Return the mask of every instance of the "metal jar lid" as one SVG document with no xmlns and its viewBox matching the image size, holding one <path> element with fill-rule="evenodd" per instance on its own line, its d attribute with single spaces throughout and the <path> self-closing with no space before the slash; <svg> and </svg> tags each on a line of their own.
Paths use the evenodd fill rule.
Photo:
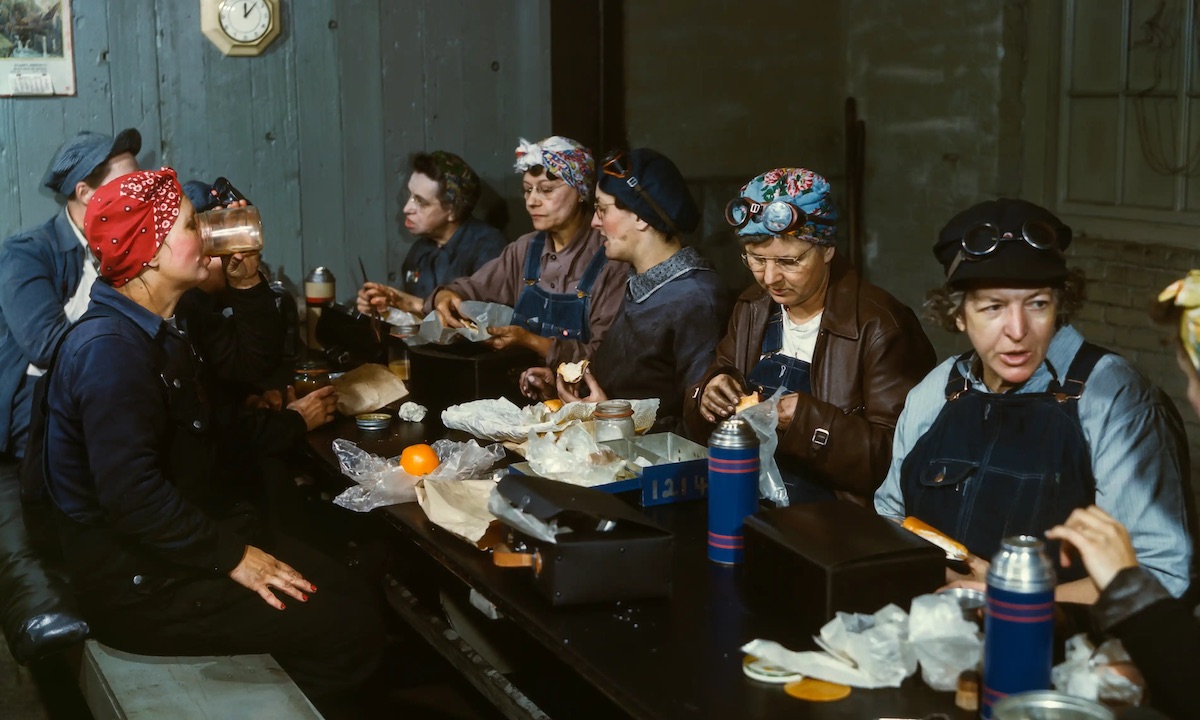
<svg viewBox="0 0 1200 720">
<path fill-rule="evenodd" d="M 1000 550 L 993 559 L 987 574 L 987 582 L 989 586 L 1009 591 L 1027 593 L 1045 592 L 1054 589 L 1056 582 L 1054 566 L 1049 560 L 1044 549 L 1044 543 L 1036 537 L 1028 535 L 1020 535 L 1004 538 Z"/>
<path fill-rule="evenodd" d="M 335 281 L 333 273 L 327 268 L 323 266 L 317 266 L 305 276 L 304 282 L 313 283 L 331 283 Z"/>
<path fill-rule="evenodd" d="M 759 443 L 753 428 L 744 419 L 734 416 L 719 423 L 709 439 L 709 446 L 731 449 L 753 447 L 757 447 Z"/>
<path fill-rule="evenodd" d="M 1037 691 L 1008 696 L 998 701 L 993 708 L 992 720 L 1024 720 L 1028 718 L 1053 718 L 1057 720 L 1114 720 L 1115 716 L 1111 710 L 1095 702 L 1072 696 L 1056 691 Z"/>
<path fill-rule="evenodd" d="M 598 403 L 593 414 L 596 419 L 618 419 L 633 416 L 632 404 L 627 400 L 606 400 Z"/>
</svg>

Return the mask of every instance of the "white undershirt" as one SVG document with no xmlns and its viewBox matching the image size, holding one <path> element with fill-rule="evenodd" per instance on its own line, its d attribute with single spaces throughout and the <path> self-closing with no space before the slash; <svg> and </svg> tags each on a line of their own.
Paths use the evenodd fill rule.
<svg viewBox="0 0 1200 720">
<path fill-rule="evenodd" d="M 782 347 L 779 353 L 802 361 L 811 363 L 823 313 L 819 313 L 806 322 L 798 324 L 792 321 L 785 306 L 782 310 Z"/>
<path fill-rule="evenodd" d="M 81 230 L 76 226 L 68 211 L 64 208 L 68 222 L 75 234 L 85 253 L 82 276 L 78 288 L 64 306 L 64 313 L 69 323 L 73 324 L 86 312 L 90 303 L 90 290 L 98 275 L 93 259 L 94 257 Z M 36 377 L 44 374 L 44 370 L 30 363 L 26 371 L 27 375 Z"/>
</svg>

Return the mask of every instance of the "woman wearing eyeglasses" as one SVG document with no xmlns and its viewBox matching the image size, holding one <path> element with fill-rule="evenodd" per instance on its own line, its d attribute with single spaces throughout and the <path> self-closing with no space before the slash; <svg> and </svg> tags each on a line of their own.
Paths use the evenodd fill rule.
<svg viewBox="0 0 1200 720">
<path fill-rule="evenodd" d="M 535 144 L 521 140 L 514 169 L 523 174 L 523 192 L 534 230 L 506 247 L 500 255 L 471 275 L 434 290 L 429 302 L 446 327 L 463 327 L 462 300 L 469 299 L 499 303 L 515 307 L 511 326 L 490 329 L 490 344 L 498 349 L 514 345 L 535 351 L 550 365 L 590 358 L 620 307 L 627 264 L 606 260 L 601 233 L 589 227 L 595 178 L 594 158 L 587 148 L 570 139 L 554 136 Z"/>
<path fill-rule="evenodd" d="M 778 461 L 791 502 L 815 502 L 844 496 L 866 505 L 888 470 L 893 431 L 907 393 L 935 364 L 935 354 L 914 313 L 887 292 L 862 280 L 851 264 L 834 250 L 837 215 L 831 201 L 829 183 L 811 170 L 781 167 L 753 178 L 727 207 L 726 217 L 744 246 L 743 258 L 757 282 L 737 299 L 726 335 L 717 348 L 716 360 L 684 406 L 690 435 L 707 439 L 714 422 L 733 414 L 740 398 L 756 390 L 768 396 L 780 389 Z"/>
<path fill-rule="evenodd" d="M 981 203 L 953 217 L 941 232 L 933 251 L 947 273 L 944 287 L 931 292 L 925 308 L 947 330 L 966 333 L 973 350 L 943 362 L 910 393 L 897 428 L 890 470 L 874 501 L 879 514 L 896 518 L 915 516 L 965 545 L 971 552 L 969 576 L 948 573 L 951 580 L 984 581 L 988 564 L 1005 536 L 1023 534 L 1041 537 L 1049 528 L 1066 522 L 1073 510 L 1095 504 L 1128 528 L 1138 561 L 1177 597 L 1188 587 L 1192 553 L 1184 512 L 1188 504 L 1186 444 L 1179 415 L 1160 390 L 1118 355 L 1088 343 L 1068 321 L 1083 299 L 1083 275 L 1067 269 L 1064 253 L 1071 240 L 1071 230 L 1049 211 L 1026 201 L 1004 199 Z M 1077 563 L 1058 569 L 1057 600 L 1094 603 L 1097 589 Z M 1058 547 L 1051 545 L 1049 556 L 1058 559 Z"/>
</svg>

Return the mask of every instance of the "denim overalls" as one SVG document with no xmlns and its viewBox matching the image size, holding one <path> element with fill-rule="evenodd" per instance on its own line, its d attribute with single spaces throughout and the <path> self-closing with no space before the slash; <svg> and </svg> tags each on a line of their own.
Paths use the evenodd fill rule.
<svg viewBox="0 0 1200 720">
<path fill-rule="evenodd" d="M 553 293 L 539 287 L 541 257 L 545 244 L 545 233 L 539 233 L 531 240 L 526 258 L 524 279 L 526 284 L 518 297 L 511 322 L 543 337 L 576 340 L 586 343 L 590 341 L 589 313 L 590 309 L 590 291 L 607 261 L 603 247 L 596 251 L 579 280 L 576 293 Z"/>
<path fill-rule="evenodd" d="M 1044 531 L 1065 521 L 1073 509 L 1090 505 L 1095 498 L 1095 481 L 1090 463 L 1090 453 L 1078 416 L 1078 400 L 1095 365 L 1109 351 L 1085 342 L 1073 360 L 1063 383 L 1055 376 L 1044 393 L 999 394 L 976 391 L 958 370 L 959 361 L 971 358 L 973 353 L 963 354 L 952 366 L 946 389 L 946 403 L 927 432 L 918 440 L 901 465 L 901 485 L 906 511 L 955 538 L 974 554 L 990 562 L 1004 537 L 1027 533 L 1045 541 Z M 1081 562 L 1064 569 L 1059 564 L 1058 542 L 1047 544 L 1047 554 L 1056 565 L 1060 582 L 1087 576 Z"/>
<path fill-rule="evenodd" d="M 782 387 L 787 392 L 811 394 L 811 363 L 778 353 L 782 349 L 783 331 L 782 306 L 775 304 L 768 322 L 762 344 L 762 357 L 746 376 L 748 384 L 753 388 L 759 388 L 765 397 L 769 397 Z M 808 478 L 803 466 L 784 456 L 777 455 L 776 459 L 791 504 L 830 501 L 836 497 L 833 491 L 824 485 Z"/>
</svg>

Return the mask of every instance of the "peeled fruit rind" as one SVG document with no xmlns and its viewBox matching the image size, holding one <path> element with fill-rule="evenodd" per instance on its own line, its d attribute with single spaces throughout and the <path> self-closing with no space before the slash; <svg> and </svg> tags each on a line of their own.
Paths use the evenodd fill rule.
<svg viewBox="0 0 1200 720">
<path fill-rule="evenodd" d="M 570 383 L 574 383 L 578 382 L 582 379 L 584 370 L 588 366 L 589 361 L 585 359 L 576 363 L 562 363 L 558 366 L 557 371 L 558 375 L 562 377 L 565 382 Z"/>
</svg>

